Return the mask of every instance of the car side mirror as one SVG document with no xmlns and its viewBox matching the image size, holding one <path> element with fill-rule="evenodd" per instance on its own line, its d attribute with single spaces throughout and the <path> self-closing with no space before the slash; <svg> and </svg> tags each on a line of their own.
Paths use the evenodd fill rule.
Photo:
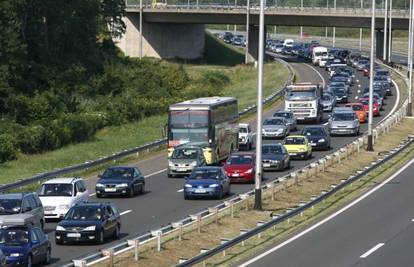
<svg viewBox="0 0 414 267">
<path fill-rule="evenodd" d="M 38 240 L 32 240 L 31 244 L 32 243 L 34 245 L 36 245 L 40 243 L 40 241 Z"/>
<path fill-rule="evenodd" d="M 28 212 L 32 210 L 32 207 L 26 207 L 24 211 L 24 212 Z"/>
<path fill-rule="evenodd" d="M 76 194 L 76 196 L 80 196 L 83 192 L 78 191 Z"/>
<path fill-rule="evenodd" d="M 98 178 L 102 178 L 102 174 L 98 174 L 97 176 Z"/>
</svg>

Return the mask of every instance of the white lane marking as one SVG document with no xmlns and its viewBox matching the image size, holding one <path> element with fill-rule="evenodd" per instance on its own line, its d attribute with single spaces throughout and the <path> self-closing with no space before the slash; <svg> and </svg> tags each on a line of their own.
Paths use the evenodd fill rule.
<svg viewBox="0 0 414 267">
<path fill-rule="evenodd" d="M 361 90 L 357 90 L 357 93 L 361 93 Z"/>
<path fill-rule="evenodd" d="M 133 211 L 131 210 L 127 210 L 120 213 L 121 216 L 129 213 Z"/>
<path fill-rule="evenodd" d="M 308 64 L 303 64 L 306 66 L 307 66 L 313 70 L 318 74 L 321 79 L 323 84 L 323 88 L 325 88 L 326 84 L 325 80 L 321 73 L 316 69 L 312 66 Z"/>
<path fill-rule="evenodd" d="M 384 245 L 384 243 L 380 243 L 378 244 L 366 252 L 362 255 L 361 254 L 360 258 L 365 258 L 367 257 L 374 252 L 380 248 Z"/>
<path fill-rule="evenodd" d="M 361 86 L 359 83 L 358 85 L 359 89 Z"/>
<path fill-rule="evenodd" d="M 355 95 L 355 99 L 358 99 L 360 97 L 356 96 Z"/>
<path fill-rule="evenodd" d="M 184 191 L 184 189 L 181 189 L 177 191 L 179 193 Z"/>
<path fill-rule="evenodd" d="M 96 193 L 93 193 L 89 195 L 91 197 L 96 195 Z"/>
<path fill-rule="evenodd" d="M 359 83 L 359 79 L 357 79 L 356 82 Z"/>
<path fill-rule="evenodd" d="M 400 90 L 398 84 L 393 81 L 395 80 L 392 80 L 392 82 L 394 85 L 395 90 L 397 94 L 397 98 L 392 109 L 379 123 L 382 123 L 384 121 L 393 114 L 398 107 L 400 99 Z"/>
<path fill-rule="evenodd" d="M 276 251 L 310 232 L 329 221 L 351 208 L 372 194 L 394 179 L 414 163 L 414 159 L 412 159 L 390 177 L 369 191 L 341 209 L 319 222 L 315 224 L 294 236 L 278 245 L 267 251 L 259 255 L 238 266 L 240 267 L 245 267 L 270 254 Z"/>
<path fill-rule="evenodd" d="M 414 222 L 414 219 L 410 220 L 413 222 Z"/>
<path fill-rule="evenodd" d="M 146 177 L 144 178 L 148 178 L 156 175 L 166 171 L 168 169 L 166 168 L 161 170 L 160 170 L 147 175 L 143 175 Z"/>
</svg>

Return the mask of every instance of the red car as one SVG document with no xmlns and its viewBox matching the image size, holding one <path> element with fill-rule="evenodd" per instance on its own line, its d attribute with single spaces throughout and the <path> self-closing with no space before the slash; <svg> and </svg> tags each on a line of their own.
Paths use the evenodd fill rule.
<svg viewBox="0 0 414 267">
<path fill-rule="evenodd" d="M 368 66 L 364 68 L 363 71 L 363 75 L 368 77 L 370 72 L 370 67 Z"/>
<path fill-rule="evenodd" d="M 255 153 L 249 152 L 236 152 L 231 154 L 223 166 L 226 173 L 232 183 L 243 182 L 254 182 L 255 178 L 255 164 L 256 158 Z"/>
<path fill-rule="evenodd" d="M 373 116 L 380 116 L 380 106 L 378 102 L 374 99 L 373 102 Z M 364 109 L 367 113 L 368 116 L 369 108 L 369 98 L 361 98 L 360 97 L 359 102 L 364 105 L 363 106 Z"/>
</svg>

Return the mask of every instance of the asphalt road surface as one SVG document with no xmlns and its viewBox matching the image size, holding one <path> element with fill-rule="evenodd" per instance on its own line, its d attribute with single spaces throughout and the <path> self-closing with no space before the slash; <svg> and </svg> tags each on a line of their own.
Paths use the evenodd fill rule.
<svg viewBox="0 0 414 267">
<path fill-rule="evenodd" d="M 211 206 L 218 204 L 220 200 L 195 200 L 187 201 L 182 198 L 183 178 L 167 178 L 167 160 L 166 153 L 161 153 L 148 159 L 129 164 L 139 167 L 146 176 L 146 193 L 132 198 L 111 198 L 97 199 L 93 194 L 97 177 L 92 177 L 87 180 L 88 188 L 92 195 L 89 201 L 110 201 L 116 204 L 122 215 L 121 240 L 107 240 L 103 245 L 83 244 L 56 246 L 54 239 L 54 230 L 57 222 L 46 223 L 45 229 L 52 243 L 52 265 L 60 266 L 74 259 L 78 259 L 103 248 L 112 246 L 122 240 L 129 239 L 160 227 Z M 310 65 L 295 58 L 285 58 L 295 70 L 298 76 L 298 81 L 317 83 L 328 83 L 328 76 L 325 70 Z M 284 175 L 291 171 L 302 167 L 331 152 L 329 151 L 320 152 L 315 151 L 311 160 L 291 161 L 292 169 L 281 172 L 265 172 L 265 179 L 272 180 Z M 357 91 L 367 86 L 368 82 L 367 77 L 362 77 L 360 73 L 356 73 L 355 85 L 351 88 L 352 96 L 348 99 L 352 99 L 357 95 Z M 388 97 L 381 117 L 374 118 L 374 122 L 378 122 L 391 111 L 396 100 L 395 87 L 393 96 Z M 337 149 L 357 138 L 352 136 L 346 137 L 333 137 L 331 147 Z M 253 184 L 232 185 L 230 198 L 236 194 L 243 193 L 253 188 Z M 283 108 L 282 106 L 265 113 L 263 117 L 270 116 L 275 110 Z M 367 125 L 361 123 L 361 132 L 366 131 Z M 253 119 L 249 123 L 256 129 L 256 124 Z M 297 132 L 291 134 L 299 133 L 304 125 L 299 125 Z M 265 143 L 278 142 L 282 140 L 271 141 L 266 139 Z M 306 264 L 296 266 L 310 266 Z"/>
</svg>

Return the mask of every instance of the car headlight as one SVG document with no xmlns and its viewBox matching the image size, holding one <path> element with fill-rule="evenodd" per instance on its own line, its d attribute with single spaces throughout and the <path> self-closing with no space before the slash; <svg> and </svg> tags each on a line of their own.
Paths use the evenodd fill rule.
<svg viewBox="0 0 414 267">
<path fill-rule="evenodd" d="M 299 148 L 300 153 L 301 152 L 304 152 L 306 150 L 303 148 Z"/>
<path fill-rule="evenodd" d="M 21 257 L 25 255 L 22 253 L 12 253 L 11 252 L 10 257 Z"/>
<path fill-rule="evenodd" d="M 211 188 L 216 188 L 220 186 L 217 184 L 212 184 L 208 186 Z"/>
<path fill-rule="evenodd" d="M 169 167 L 174 167 L 175 166 L 170 160 L 168 163 Z"/>
<path fill-rule="evenodd" d="M 128 187 L 128 184 L 126 183 L 120 183 L 122 184 L 117 184 L 116 187 Z"/>
<path fill-rule="evenodd" d="M 58 208 L 61 209 L 69 209 L 70 207 L 71 206 L 67 204 L 65 205 L 59 205 Z"/>
<path fill-rule="evenodd" d="M 281 128 L 280 128 L 275 131 L 279 132 L 283 132 L 285 130 Z"/>
<path fill-rule="evenodd" d="M 96 225 L 92 225 L 92 226 L 85 227 L 83 230 L 84 231 L 95 231 L 96 227 Z"/>
<path fill-rule="evenodd" d="M 319 139 L 318 142 L 322 142 L 321 143 L 326 141 L 324 140 L 326 139 L 321 138 L 323 139 Z"/>
<path fill-rule="evenodd" d="M 59 225 L 56 226 L 56 231 L 64 231 L 67 230 L 63 227 Z"/>
<path fill-rule="evenodd" d="M 185 184 L 184 187 L 189 188 L 191 188 L 193 186 L 189 184 Z"/>
<path fill-rule="evenodd" d="M 252 173 L 253 169 L 254 168 L 250 168 L 252 169 L 248 169 L 248 170 L 244 172 L 249 174 Z"/>
<path fill-rule="evenodd" d="M 96 187 L 104 187 L 104 184 L 100 183 L 98 183 L 97 182 Z"/>
<path fill-rule="evenodd" d="M 197 161 L 192 161 L 194 162 L 190 163 L 190 166 L 194 166 L 193 167 L 197 166 Z"/>
</svg>

